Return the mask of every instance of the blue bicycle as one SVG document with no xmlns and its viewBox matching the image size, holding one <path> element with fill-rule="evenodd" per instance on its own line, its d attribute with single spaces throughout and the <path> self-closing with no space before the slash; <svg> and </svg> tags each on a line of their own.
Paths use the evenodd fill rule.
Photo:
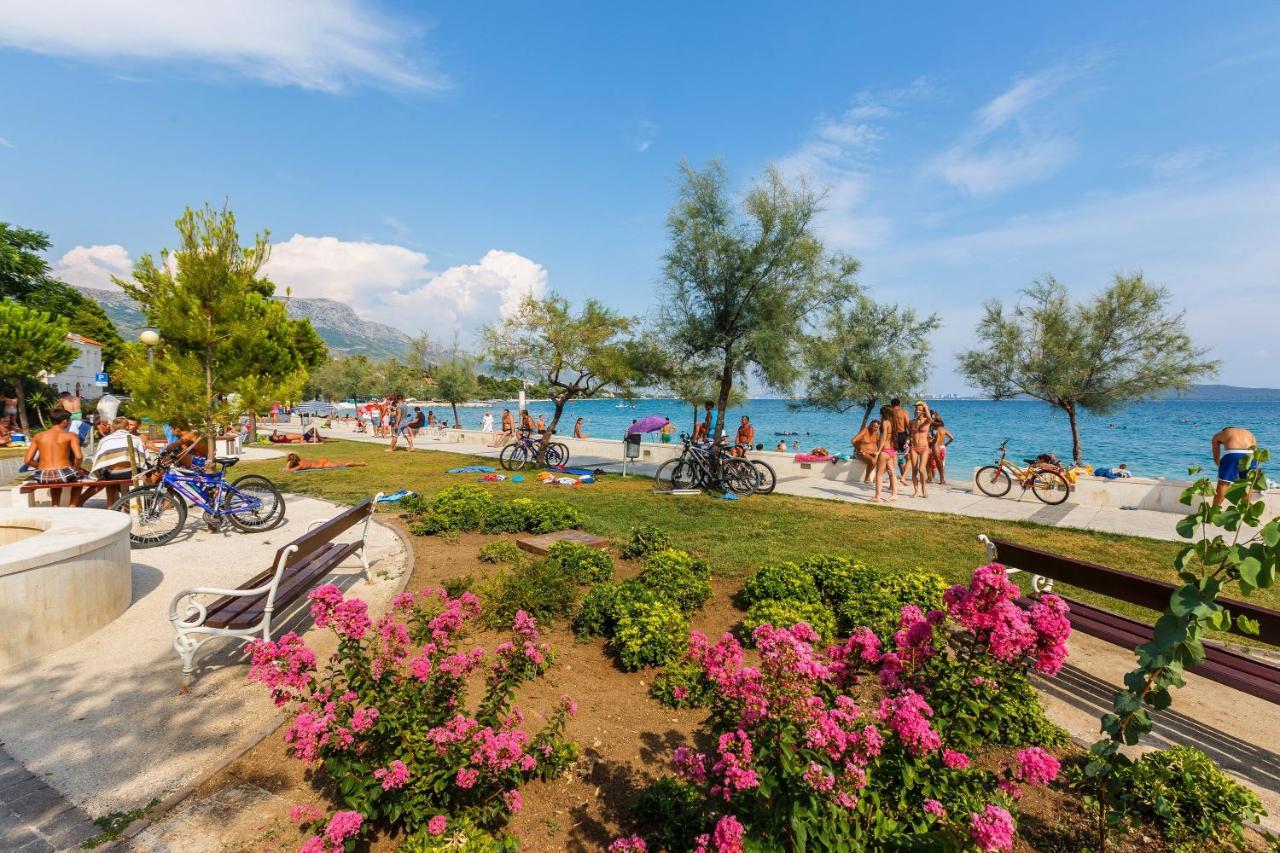
<svg viewBox="0 0 1280 853">
<path fill-rule="evenodd" d="M 248 475 L 228 483 L 224 472 L 240 460 L 235 457 L 214 457 L 219 469 L 212 473 L 177 467 L 163 456 L 148 473 L 164 472 L 159 482 L 129 490 L 113 504 L 112 509 L 127 512 L 131 518 L 130 539 L 134 548 L 158 547 L 172 541 L 186 524 L 189 504 L 202 510 L 204 523 L 213 531 L 221 530 L 226 522 L 243 531 L 261 531 L 273 529 L 284 522 L 285 502 L 280 492 L 270 480 L 258 475 Z"/>
</svg>

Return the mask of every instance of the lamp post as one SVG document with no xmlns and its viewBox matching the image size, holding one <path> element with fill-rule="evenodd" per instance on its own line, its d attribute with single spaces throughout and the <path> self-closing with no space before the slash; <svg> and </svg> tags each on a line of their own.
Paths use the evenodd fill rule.
<svg viewBox="0 0 1280 853">
<path fill-rule="evenodd" d="M 149 363 L 153 363 L 154 351 L 154 347 L 157 346 L 161 339 L 158 330 L 148 327 L 142 330 L 139 335 L 139 339 L 147 348 L 148 359 Z"/>
</svg>

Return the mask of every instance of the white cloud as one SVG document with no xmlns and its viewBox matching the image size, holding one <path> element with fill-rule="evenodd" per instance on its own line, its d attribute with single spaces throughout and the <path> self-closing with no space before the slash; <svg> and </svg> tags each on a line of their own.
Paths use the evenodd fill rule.
<svg viewBox="0 0 1280 853">
<path fill-rule="evenodd" d="M 953 186 L 973 195 L 995 193 L 1043 179 L 1055 173 L 1075 156 L 1078 147 L 1070 137 L 1047 127 L 1047 120 L 1033 121 L 1038 106 L 1059 92 L 1065 84 L 1090 70 L 1092 62 L 1058 66 L 1022 78 L 976 111 L 971 124 L 956 141 L 929 164 L 929 169 Z"/>
<path fill-rule="evenodd" d="M 507 315 L 525 294 L 543 295 L 547 290 L 548 272 L 537 263 L 511 251 L 491 250 L 477 263 L 433 271 L 425 254 L 393 244 L 339 240 L 333 237 L 310 237 L 296 234 L 287 241 L 273 245 L 271 257 L 263 271 L 283 290 L 287 286 L 294 296 L 333 299 L 348 305 L 364 318 L 386 323 L 412 334 L 423 330 L 443 341 L 457 334 L 465 340 L 481 326 Z"/>
<path fill-rule="evenodd" d="M 1217 147 L 1205 145 L 1185 147 L 1161 154 L 1136 158 L 1132 161 L 1133 165 L 1149 169 L 1153 177 L 1159 180 L 1165 180 L 1180 177 L 1194 171 L 1217 156 L 1218 152 Z"/>
<path fill-rule="evenodd" d="M 35 2 L 0 2 L 0 44 L 41 54 L 105 61 L 131 60 L 206 63 L 273 84 L 336 92 L 358 83 L 404 89 L 440 89 L 448 81 L 413 51 L 416 29 L 405 22 L 381 16 L 359 0 L 221 0 L 199 3 L 175 3 L 162 0 L 46 0 Z"/>
<path fill-rule="evenodd" d="M 13 149 L 17 147 L 11 141 L 4 137 L 0 137 L 0 147 L 3 147 Z"/>
<path fill-rule="evenodd" d="M 645 153 L 651 148 L 659 129 L 657 125 L 647 118 L 639 117 L 632 122 L 628 132 L 632 138 L 635 151 L 641 154 Z"/>
<path fill-rule="evenodd" d="M 133 262 L 127 250 L 122 245 L 111 245 L 77 246 L 66 253 L 54 264 L 52 272 L 54 276 L 73 285 L 106 290 L 119 290 L 110 277 L 114 275 L 127 279 L 132 272 Z"/>
</svg>

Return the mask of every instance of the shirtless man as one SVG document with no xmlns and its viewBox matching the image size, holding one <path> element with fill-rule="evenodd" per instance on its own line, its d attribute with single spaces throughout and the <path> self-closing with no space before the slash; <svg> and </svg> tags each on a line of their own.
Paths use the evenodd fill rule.
<svg viewBox="0 0 1280 853">
<path fill-rule="evenodd" d="M 705 412 L 705 416 L 703 421 L 695 426 L 693 437 L 693 442 L 705 441 L 709 440 L 713 418 L 714 405 L 711 401 L 704 402 Z"/>
<path fill-rule="evenodd" d="M 881 435 L 881 422 L 878 418 L 871 421 L 861 429 L 851 442 L 856 458 L 864 463 L 865 468 L 862 482 L 869 483 L 876 466 Z"/>
<path fill-rule="evenodd" d="M 754 427 L 749 423 L 749 416 L 743 415 L 737 433 L 734 454 L 740 456 L 744 456 L 754 443 L 755 435 Z"/>
<path fill-rule="evenodd" d="M 534 423 L 532 418 L 527 409 L 521 410 L 520 421 L 520 429 L 523 431 L 532 432 L 534 429 Z"/>
<path fill-rule="evenodd" d="M 910 464 L 909 441 L 909 425 L 910 417 L 901 404 L 901 399 L 894 397 L 890 402 L 891 417 L 890 415 L 892 447 L 897 451 L 898 461 L 899 478 L 905 486 L 906 468 Z"/>
<path fill-rule="evenodd" d="M 1256 468 L 1257 464 L 1253 457 L 1253 451 L 1257 445 L 1256 437 L 1248 430 L 1240 427 L 1225 427 L 1212 438 L 1211 443 L 1213 458 L 1218 470 L 1217 488 L 1213 504 L 1216 507 L 1222 506 L 1227 489 L 1244 475 L 1245 471 Z"/>
<path fill-rule="evenodd" d="M 78 436 L 69 430 L 70 415 L 65 409 L 54 409 L 50 418 L 53 427 L 34 436 L 24 458 L 24 463 L 29 466 L 35 465 L 37 469 L 33 478 L 36 483 L 45 484 L 71 483 L 81 479 L 80 465 L 83 459 Z M 51 489 L 51 499 L 54 506 L 61 506 L 62 489 Z M 74 507 L 80 489 L 72 489 L 70 502 Z"/>
</svg>

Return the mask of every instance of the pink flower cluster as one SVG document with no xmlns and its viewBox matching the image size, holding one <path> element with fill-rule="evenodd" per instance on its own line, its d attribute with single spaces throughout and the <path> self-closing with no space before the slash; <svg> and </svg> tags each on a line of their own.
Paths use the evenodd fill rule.
<svg viewBox="0 0 1280 853">
<path fill-rule="evenodd" d="M 1042 785 L 1050 783 L 1056 779 L 1061 769 L 1060 762 L 1052 755 L 1040 747 L 1031 747 L 1018 752 L 1016 757 L 1018 765 L 1015 771 L 1015 778 L 1030 784 Z"/>
<path fill-rule="evenodd" d="M 434 815 L 428 822 L 427 828 L 430 835 L 435 836 L 439 836 L 443 834 L 447 827 L 447 817 L 444 815 Z"/>
<path fill-rule="evenodd" d="M 709 853 L 713 850 L 717 853 L 740 853 L 744 850 L 745 828 L 735 815 L 725 815 L 717 821 L 712 833 L 699 836 L 696 840 L 695 853 Z"/>
<path fill-rule="evenodd" d="M 336 853 L 344 850 L 346 840 L 355 836 L 359 831 L 363 823 L 363 815 L 354 811 L 339 811 L 333 815 L 321 836 L 311 836 L 300 847 L 300 853 Z"/>
<path fill-rule="evenodd" d="M 881 719 L 897 736 L 911 753 L 918 756 L 938 749 L 941 745 L 940 737 L 929 722 L 934 712 L 923 697 L 911 690 L 907 690 L 900 695 L 882 700 L 879 713 Z"/>
<path fill-rule="evenodd" d="M 987 805 L 983 812 L 973 814 L 970 820 L 969 835 L 972 841 L 983 851 L 1006 851 L 1012 849 L 1015 828 L 1012 817 L 1008 811 L 996 805 Z"/>
<path fill-rule="evenodd" d="M 373 625 L 368 615 L 367 605 L 363 600 L 356 598 L 345 599 L 341 591 L 334 585 L 328 584 L 316 588 L 307 595 L 311 603 L 311 614 L 317 627 L 332 627 L 340 637 L 357 640 L 363 638 Z"/>
<path fill-rule="evenodd" d="M 252 641 L 244 653 L 251 658 L 248 680 L 261 682 L 271 689 L 275 705 L 282 706 L 313 685 L 316 662 L 315 655 L 295 632 L 289 632 L 276 641 L 259 638 Z"/>
<path fill-rule="evenodd" d="M 1021 591 L 1007 577 L 1004 567 L 998 564 L 991 564 L 975 570 L 968 586 L 956 585 L 946 591 L 943 596 L 951 615 L 965 630 L 987 646 L 992 656 L 1005 663 L 1014 663 L 1028 655 L 1034 660 L 1036 671 L 1046 675 L 1054 675 L 1060 670 L 1067 656 L 1065 643 L 1070 633 L 1066 603 L 1056 596 L 1046 594 L 1026 612 L 1016 604 Z"/>
<path fill-rule="evenodd" d="M 753 747 L 750 738 L 741 728 L 734 732 L 727 732 L 721 735 L 717 748 L 719 758 L 712 768 L 712 775 L 719 781 L 710 788 L 711 797 L 722 797 L 726 802 L 731 800 L 737 792 L 758 788 L 760 781 L 757 772 L 751 767 L 753 756 Z"/>
<path fill-rule="evenodd" d="M 648 848 L 646 843 L 639 835 L 632 835 L 614 840 L 607 848 L 608 853 L 646 853 Z"/>
<path fill-rule="evenodd" d="M 402 788 L 409 780 L 410 774 L 407 767 L 402 760 L 395 759 L 385 768 L 379 768 L 373 771 L 374 779 L 380 781 L 383 790 L 394 790 Z"/>
</svg>

